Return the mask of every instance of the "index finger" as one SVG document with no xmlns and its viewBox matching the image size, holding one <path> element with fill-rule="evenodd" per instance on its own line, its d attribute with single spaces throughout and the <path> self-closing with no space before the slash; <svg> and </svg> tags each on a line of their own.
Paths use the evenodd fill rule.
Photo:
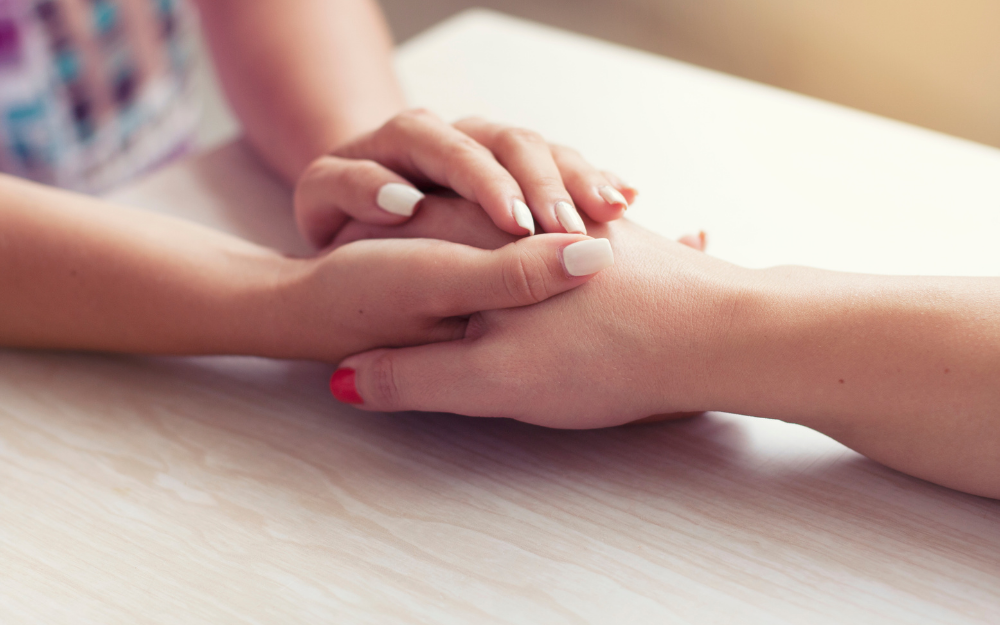
<svg viewBox="0 0 1000 625">
<path fill-rule="evenodd" d="M 428 181 L 450 188 L 463 197 L 482 206 L 498 228 L 512 234 L 535 234 L 534 221 L 526 204 L 524 195 L 517 181 L 496 159 L 490 151 L 470 137 L 426 111 L 418 110 L 402 113 L 375 132 L 338 150 L 337 154 L 349 158 L 372 159 L 413 181 Z"/>
</svg>

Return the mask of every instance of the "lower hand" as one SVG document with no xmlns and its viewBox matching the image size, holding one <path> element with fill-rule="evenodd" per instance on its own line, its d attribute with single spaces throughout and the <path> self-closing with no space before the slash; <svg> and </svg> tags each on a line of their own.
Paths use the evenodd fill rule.
<svg viewBox="0 0 1000 625">
<path fill-rule="evenodd" d="M 419 410 L 453 412 L 466 415 L 510 417 L 551 427 L 580 428 L 614 426 L 657 414 L 701 411 L 713 405 L 706 395 L 712 359 L 717 350 L 734 286 L 742 270 L 623 221 L 591 226 L 591 233 L 611 239 L 617 262 L 583 287 L 534 306 L 473 314 L 463 335 L 456 340 L 404 349 L 375 350 L 350 357 L 341 363 L 342 380 L 352 372 L 362 409 L 385 411 Z M 394 229 L 351 224 L 341 234 L 341 241 L 361 236 L 443 236 L 486 247 L 503 243 L 509 235 L 482 226 L 480 212 L 460 200 L 434 200 L 412 222 Z"/>
</svg>

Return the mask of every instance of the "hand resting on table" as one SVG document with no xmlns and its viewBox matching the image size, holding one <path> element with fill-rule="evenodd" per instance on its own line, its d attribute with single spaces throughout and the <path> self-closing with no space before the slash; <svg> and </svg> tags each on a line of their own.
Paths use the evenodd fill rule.
<svg viewBox="0 0 1000 625">
<path fill-rule="evenodd" d="M 352 380 L 361 409 L 387 411 L 446 411 L 475 416 L 506 417 L 556 428 L 591 428 L 618 425 L 656 414 L 716 410 L 779 419 L 811 427 L 874 459 L 909 474 L 972 493 L 1000 498 L 1000 291 L 1000 279 L 896 277 L 838 273 L 799 267 L 751 270 L 735 266 L 659 236 L 623 219 L 605 224 L 588 223 L 589 234 L 610 239 L 617 262 L 584 285 L 533 306 L 473 314 L 462 338 L 431 345 L 370 351 L 341 362 L 341 383 Z M 479 210 L 459 200 L 429 201 L 413 221 L 397 228 L 349 224 L 339 235 L 338 242 L 369 236 L 439 237 L 488 248 L 503 244 L 509 236 L 492 228 Z"/>
</svg>

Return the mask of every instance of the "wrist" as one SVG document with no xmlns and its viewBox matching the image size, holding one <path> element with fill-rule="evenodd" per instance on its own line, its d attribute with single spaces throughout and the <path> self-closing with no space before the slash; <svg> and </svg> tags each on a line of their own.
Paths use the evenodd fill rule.
<svg viewBox="0 0 1000 625">
<path fill-rule="evenodd" d="M 775 413 L 774 400 L 788 397 L 788 390 L 776 393 L 782 383 L 781 365 L 793 363 L 803 320 L 810 315 L 807 306 L 809 302 L 801 287 L 805 269 L 794 267 L 779 267 L 763 269 L 742 269 L 727 291 L 724 316 L 718 319 L 718 330 L 712 337 L 710 375 L 712 381 L 708 409 L 749 415 L 786 417 L 780 410 Z"/>
<path fill-rule="evenodd" d="M 290 321 L 295 319 L 298 309 L 300 285 L 309 270 L 310 260 L 286 257 L 269 250 L 258 252 L 227 254 L 217 275 L 212 291 L 215 302 L 211 334 L 216 338 L 214 353 L 246 355 L 276 358 L 301 358 L 302 349 Z"/>
<path fill-rule="evenodd" d="M 787 421 L 821 430 L 835 412 L 828 409 L 841 400 L 849 378 L 852 390 L 859 384 L 859 358 L 866 352 L 860 332 L 886 326 L 881 309 L 883 292 L 877 277 L 842 274 L 803 267 L 783 266 L 757 270 L 747 270 L 732 306 L 732 314 L 718 352 L 714 403 L 711 409 Z"/>
<path fill-rule="evenodd" d="M 652 337 L 648 342 L 656 348 L 640 360 L 637 375 L 654 378 L 647 387 L 653 396 L 652 409 L 660 413 L 693 413 L 724 409 L 732 403 L 730 379 L 740 373 L 737 352 L 746 327 L 752 326 L 759 299 L 763 297 L 758 271 L 743 268 L 696 252 L 685 252 L 691 256 L 683 261 L 688 266 L 677 275 L 668 273 L 660 283 L 651 286 L 656 296 L 646 309 L 653 312 L 642 325 L 650 329 Z"/>
<path fill-rule="evenodd" d="M 366 347 L 365 338 L 345 323 L 342 294 L 346 287 L 343 280 L 347 270 L 334 260 L 338 255 L 334 252 L 309 258 L 276 257 L 259 267 L 255 278 L 236 307 L 245 311 L 244 353 L 270 358 L 312 360 L 336 362 Z"/>
</svg>

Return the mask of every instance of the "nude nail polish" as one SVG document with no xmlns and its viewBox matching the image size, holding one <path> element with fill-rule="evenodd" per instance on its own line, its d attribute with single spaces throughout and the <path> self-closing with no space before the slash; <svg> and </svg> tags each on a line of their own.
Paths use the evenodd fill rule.
<svg viewBox="0 0 1000 625">
<path fill-rule="evenodd" d="M 535 227 L 531 212 L 527 205 L 522 201 L 516 198 L 513 202 L 513 215 L 517 224 L 528 231 L 529 235 L 535 235 Z"/>
<path fill-rule="evenodd" d="M 562 253 L 564 266 L 568 274 L 572 276 L 581 276 L 590 275 L 613 265 L 614 261 L 613 251 L 609 240 L 605 239 L 592 239 L 571 244 L 564 248 Z"/>
<path fill-rule="evenodd" d="M 575 233 L 586 234 L 586 228 L 584 222 L 575 208 L 567 202 L 561 201 L 555 204 L 555 213 L 559 223 L 563 226 L 567 233 Z"/>
<path fill-rule="evenodd" d="M 599 186 L 597 190 L 599 194 L 607 203 L 625 208 L 627 208 L 628 204 L 624 196 L 616 189 L 607 185 Z"/>
<path fill-rule="evenodd" d="M 412 216 L 416 206 L 425 196 L 422 192 L 411 186 L 399 183 L 387 183 L 379 189 L 376 200 L 378 206 L 384 210 L 390 213 L 407 217 Z"/>
<path fill-rule="evenodd" d="M 356 373 L 355 369 L 344 368 L 336 370 L 330 379 L 330 389 L 333 396 L 340 402 L 350 404 L 359 405 L 364 403 L 362 398 L 356 388 Z"/>
</svg>

